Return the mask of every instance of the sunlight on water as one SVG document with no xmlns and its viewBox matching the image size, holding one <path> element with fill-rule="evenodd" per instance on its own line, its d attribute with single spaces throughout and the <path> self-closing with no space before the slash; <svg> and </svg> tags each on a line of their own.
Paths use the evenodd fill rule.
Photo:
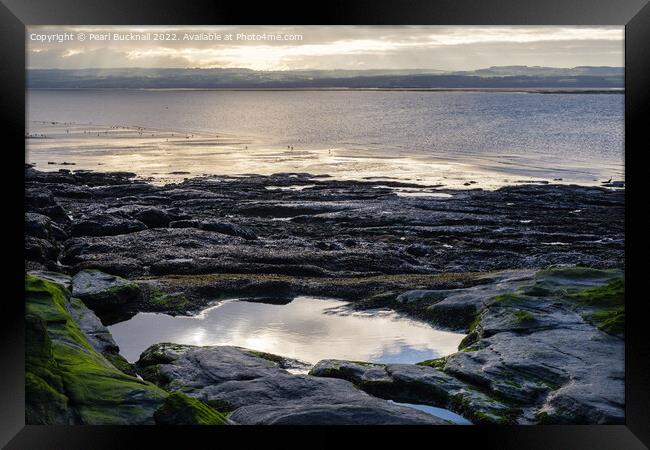
<svg viewBox="0 0 650 450">
<path fill-rule="evenodd" d="M 28 91 L 27 158 L 41 170 L 57 170 L 62 167 L 103 171 L 126 170 L 164 182 L 177 181 L 188 176 L 258 173 L 266 176 L 278 172 L 303 172 L 345 179 L 390 177 L 421 184 L 435 184 L 463 188 L 468 179 L 479 182 L 471 188 L 491 189 L 523 180 L 542 180 L 566 183 L 597 184 L 610 178 L 623 179 L 623 116 L 624 94 L 554 94 L 379 92 L 261 92 L 82 90 L 59 91 Z M 59 166 L 63 162 L 73 162 L 75 166 Z"/>
<path fill-rule="evenodd" d="M 138 359 L 141 352 L 154 343 L 165 342 L 205 346 L 210 345 L 233 345 L 276 354 L 301 360 L 313 364 L 322 359 L 342 359 L 389 363 L 413 363 L 454 353 L 465 335 L 434 329 L 427 324 L 409 319 L 390 311 L 372 311 L 354 312 L 346 308 L 347 303 L 337 300 L 306 297 L 298 297 L 286 305 L 278 305 L 232 300 L 222 302 L 205 310 L 194 316 L 172 316 L 154 313 L 140 313 L 129 320 L 108 327 L 126 360 L 133 361 Z"/>
</svg>

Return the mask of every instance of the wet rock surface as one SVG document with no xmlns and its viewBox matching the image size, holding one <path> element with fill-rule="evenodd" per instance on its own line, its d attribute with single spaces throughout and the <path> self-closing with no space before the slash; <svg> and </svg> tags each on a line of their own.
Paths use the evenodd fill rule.
<svg viewBox="0 0 650 450">
<path fill-rule="evenodd" d="M 479 424 L 501 423 L 500 424 L 514 423 L 517 412 L 509 404 L 501 402 L 482 392 L 472 385 L 461 381 L 434 368 L 410 364 L 377 364 L 338 360 L 323 360 L 314 365 L 309 374 L 318 377 L 337 378 L 349 380 L 364 390 L 376 396 L 396 401 L 421 404 L 425 403 L 452 410 L 463 415 L 474 423 Z"/>
<path fill-rule="evenodd" d="M 464 303 L 471 299 L 475 306 L 474 320 L 459 327 L 469 333 L 460 346 L 460 351 L 446 357 L 421 363 L 422 367 L 398 364 L 384 365 L 332 360 L 321 361 L 310 370 L 311 375 L 346 379 L 377 396 L 405 402 L 420 402 L 450 409 L 467 417 L 475 423 L 577 423 L 592 424 L 623 423 L 625 402 L 624 381 L 624 341 L 622 335 L 623 318 L 616 327 L 611 324 L 612 317 L 619 318 L 623 304 L 622 271 L 572 268 L 558 268 L 532 273 L 526 271 L 497 274 L 496 282 L 451 292 L 437 292 L 438 297 L 422 295 L 422 291 L 405 293 L 414 301 L 432 302 L 439 304 L 458 298 Z"/>
<path fill-rule="evenodd" d="M 28 274 L 25 281 L 26 301 L 26 420 L 28 424 L 106 424 L 117 425 L 154 423 L 153 415 L 168 394 L 153 384 L 143 381 L 122 371 L 106 355 L 117 353 L 117 348 L 108 332 L 96 316 L 77 299 L 70 297 L 69 291 L 62 285 Z"/>
<path fill-rule="evenodd" d="M 136 284 L 123 278 L 92 269 L 87 269 L 77 273 L 71 278 L 72 295 L 77 298 L 83 300 L 85 304 L 97 309 L 107 309 L 121 305 L 135 298 L 139 295 L 139 289 Z"/>
<path fill-rule="evenodd" d="M 108 273 L 144 276 L 155 274 L 246 273 L 267 273 L 330 277 L 379 274 L 471 272 L 518 268 L 542 268 L 556 263 L 597 267 L 619 267 L 623 265 L 624 191 L 604 188 L 556 185 L 508 186 L 495 191 L 472 190 L 460 191 L 437 189 L 451 197 L 400 197 L 393 188 L 412 186 L 404 183 L 339 181 L 302 174 L 282 174 L 266 176 L 200 178 L 158 187 L 132 178 L 132 174 L 75 172 L 40 172 L 30 167 L 26 169 L 26 202 L 29 214 L 46 216 L 71 237 L 47 242 L 64 246 L 34 252 L 34 260 L 50 267 L 59 261 L 74 271 L 89 267 L 100 268 Z M 41 226 L 34 225 L 33 239 L 48 239 Z M 275 186 L 284 187 L 310 185 L 300 190 L 266 189 Z"/>
<path fill-rule="evenodd" d="M 443 420 L 416 410 L 392 404 L 364 393 L 348 381 L 290 374 L 283 368 L 302 364 L 273 355 L 257 353 L 246 349 L 229 346 L 199 347 L 171 344 L 157 344 L 144 351 L 136 365 L 140 374 L 146 379 L 155 383 L 167 390 L 182 392 L 207 404 L 231 410 L 229 419 L 240 424 L 445 424 Z"/>
</svg>

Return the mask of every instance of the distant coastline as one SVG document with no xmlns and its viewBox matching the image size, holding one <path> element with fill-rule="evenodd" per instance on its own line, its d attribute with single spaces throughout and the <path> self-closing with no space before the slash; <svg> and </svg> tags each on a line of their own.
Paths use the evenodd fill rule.
<svg viewBox="0 0 650 450">
<path fill-rule="evenodd" d="M 213 91 L 236 92 L 245 91 L 258 92 L 299 92 L 303 91 L 312 92 L 343 92 L 347 91 L 358 92 L 392 92 L 459 92 L 514 93 L 555 94 L 625 94 L 625 88 L 546 88 L 542 87 L 538 88 L 406 88 L 349 88 L 345 87 L 325 88 L 138 88 L 112 87 L 64 87 L 58 88 L 34 87 L 26 90 L 43 91 L 77 91 L 81 90 L 92 91 L 161 91 Z"/>
<path fill-rule="evenodd" d="M 587 89 L 598 92 L 609 89 L 624 89 L 624 67 L 576 67 L 568 69 L 544 67 L 504 66 L 471 71 L 453 72 L 429 71 L 422 69 L 400 70 L 313 70 L 257 71 L 246 69 L 194 69 L 190 68 L 182 69 L 163 68 L 153 69 L 138 68 L 84 69 L 27 69 L 27 88 L 115 88 L 146 89 L 257 90 L 396 90 L 432 91 L 469 90 L 488 91 L 492 90 L 523 91 L 553 89 L 571 91 Z"/>
</svg>

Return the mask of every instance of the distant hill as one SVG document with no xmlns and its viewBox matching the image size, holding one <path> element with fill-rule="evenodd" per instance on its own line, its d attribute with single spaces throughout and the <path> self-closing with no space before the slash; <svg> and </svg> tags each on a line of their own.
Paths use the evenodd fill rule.
<svg viewBox="0 0 650 450">
<path fill-rule="evenodd" d="M 453 72 L 453 74 L 475 76 L 490 77 L 513 76 L 561 77 L 589 76 L 608 77 L 624 77 L 624 67 L 594 66 L 580 66 L 572 68 L 559 68 L 535 66 L 494 66 L 488 68 L 465 72 Z"/>
<path fill-rule="evenodd" d="M 179 69 L 174 68 L 146 69 L 31 69 L 27 71 L 27 87 L 45 89 L 78 88 L 120 88 L 255 89 L 313 89 L 336 88 L 364 89 L 433 88 L 622 88 L 624 84 L 624 69 L 619 67 L 595 67 L 587 66 L 570 68 L 531 67 L 525 66 L 502 66 L 471 71 L 449 72 L 422 69 L 388 70 L 305 70 L 283 71 L 255 71 L 250 69 L 232 68 L 201 69 L 197 68 Z"/>
</svg>

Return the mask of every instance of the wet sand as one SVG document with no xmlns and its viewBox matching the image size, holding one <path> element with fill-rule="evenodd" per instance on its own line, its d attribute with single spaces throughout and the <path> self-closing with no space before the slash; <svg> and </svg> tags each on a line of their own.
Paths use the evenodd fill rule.
<svg viewBox="0 0 650 450">
<path fill-rule="evenodd" d="M 567 159 L 552 161 L 529 155 L 448 155 L 429 155 L 399 151 L 392 152 L 384 149 L 351 147 L 311 148 L 269 146 L 258 138 L 214 133 L 178 131 L 124 126 L 32 121 L 26 124 L 26 162 L 33 164 L 38 170 L 55 171 L 65 167 L 73 170 L 114 171 L 128 171 L 157 184 L 181 181 L 185 178 L 208 175 L 244 175 L 249 174 L 270 175 L 276 173 L 307 173 L 343 180 L 396 180 L 429 186 L 438 185 L 458 189 L 478 188 L 494 189 L 507 185 L 537 182 L 548 182 L 556 184 L 600 185 L 607 179 L 623 180 L 625 168 L 610 163 L 594 161 L 580 162 Z"/>
</svg>

